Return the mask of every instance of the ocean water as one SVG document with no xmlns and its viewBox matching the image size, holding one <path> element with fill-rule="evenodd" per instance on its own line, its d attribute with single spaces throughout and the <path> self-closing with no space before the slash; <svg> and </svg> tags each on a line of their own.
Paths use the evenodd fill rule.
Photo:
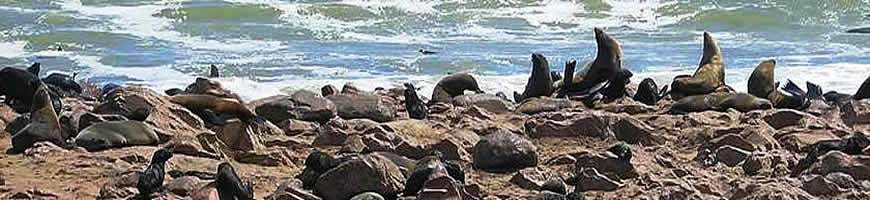
<svg viewBox="0 0 870 200">
<path fill-rule="evenodd" d="M 860 83 L 870 75 L 870 35 L 844 33 L 846 29 L 870 25 L 870 0 L 521 0 L 181 0 L 171 1 L 119 0 L 0 0 L 0 66 L 26 66 L 33 62 L 42 62 L 44 72 L 79 73 L 79 77 L 103 83 L 140 84 L 159 90 L 184 86 L 206 73 L 210 64 L 220 65 L 224 77 L 217 80 L 249 100 L 300 89 L 318 90 L 322 85 L 352 83 L 364 89 L 398 86 L 405 81 L 421 86 L 423 95 L 428 95 L 439 78 L 448 73 L 465 71 L 475 74 L 484 90 L 510 92 L 523 90 L 530 68 L 530 53 L 542 53 L 547 57 L 553 70 L 562 70 L 564 62 L 574 59 L 582 63 L 594 58 L 593 27 L 603 27 L 623 44 L 624 65 L 635 72 L 635 81 L 651 76 L 661 85 L 669 84 L 674 75 L 693 73 L 700 58 L 702 33 L 709 30 L 717 40 L 725 53 L 727 84 L 745 92 L 747 76 L 762 59 L 777 59 L 776 80 L 813 81 L 827 90 L 854 92 Z M 418 49 L 437 51 L 434 55 L 419 54 Z"/>
</svg>

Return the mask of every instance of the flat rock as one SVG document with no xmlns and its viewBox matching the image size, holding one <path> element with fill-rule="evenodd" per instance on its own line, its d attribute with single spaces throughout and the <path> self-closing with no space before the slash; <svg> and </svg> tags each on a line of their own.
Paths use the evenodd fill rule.
<svg viewBox="0 0 870 200">
<path fill-rule="evenodd" d="M 748 157 L 752 153 L 750 152 L 730 145 L 726 145 L 718 148 L 716 151 L 717 160 L 725 164 L 730 167 L 735 167 Z"/>
<path fill-rule="evenodd" d="M 330 95 L 327 98 L 335 104 L 339 116 L 344 119 L 370 119 L 379 122 L 385 122 L 394 120 L 396 116 L 396 110 L 395 105 L 389 105 L 381 96 L 370 94 L 343 94 Z"/>
<path fill-rule="evenodd" d="M 642 121 L 632 117 L 621 118 L 616 124 L 615 127 L 615 135 L 617 139 L 625 142 L 631 144 L 658 145 L 663 143 L 664 139 L 657 135 L 654 128 Z"/>
<path fill-rule="evenodd" d="M 525 122 L 524 126 L 526 134 L 531 138 L 552 137 L 574 137 L 581 136 L 601 138 L 612 137 L 614 133 L 612 124 L 618 121 L 618 117 L 615 115 L 598 111 L 591 111 L 589 112 L 564 112 L 542 113 L 534 116 Z"/>
<path fill-rule="evenodd" d="M 862 155 L 849 155 L 839 151 L 832 151 L 819 158 L 819 161 L 812 166 L 809 170 L 814 174 L 818 174 L 823 175 L 836 172 L 839 172 L 847 174 L 851 176 L 856 180 L 870 180 L 870 156 Z"/>
<path fill-rule="evenodd" d="M 575 186 L 575 192 L 598 191 L 613 191 L 623 186 L 622 184 L 618 182 L 611 179 L 604 175 L 599 173 L 595 168 L 581 168 L 578 172 L 577 178 L 577 182 Z"/>
<path fill-rule="evenodd" d="M 516 112 L 532 115 L 544 112 L 552 112 L 559 111 L 563 109 L 571 108 L 575 107 L 582 106 L 582 104 L 571 100 L 565 99 L 545 97 L 533 97 L 525 99 L 516 109 Z"/>
<path fill-rule="evenodd" d="M 469 94 L 457 96 L 453 98 L 453 104 L 457 106 L 468 107 L 472 106 L 476 106 L 484 109 L 490 112 L 500 114 L 512 112 L 514 109 L 514 105 L 500 97 L 490 94 Z"/>
<path fill-rule="evenodd" d="M 510 182 L 524 189 L 531 190 L 540 190 L 545 182 L 546 180 L 545 175 L 535 168 L 528 168 L 518 171 L 510 180 Z"/>
<path fill-rule="evenodd" d="M 338 115 L 336 106 L 332 101 L 317 94 L 306 90 L 300 90 L 288 96 L 284 95 L 278 95 L 254 101 L 250 103 L 255 109 L 256 113 L 274 123 L 278 123 L 290 119 L 315 122 L 325 122 Z"/>
<path fill-rule="evenodd" d="M 164 187 L 170 192 L 177 195 L 184 196 L 188 196 L 192 194 L 201 187 L 207 183 L 194 176 L 184 176 L 177 178 L 168 181 Z"/>
<path fill-rule="evenodd" d="M 405 178 L 397 165 L 388 159 L 377 155 L 365 155 L 357 159 L 351 160 L 343 163 L 338 166 L 327 171 L 319 177 L 315 185 L 315 193 L 327 200 L 343 200 L 348 199 L 362 192 L 370 191 L 389 196 L 396 196 L 404 187 Z"/>
</svg>

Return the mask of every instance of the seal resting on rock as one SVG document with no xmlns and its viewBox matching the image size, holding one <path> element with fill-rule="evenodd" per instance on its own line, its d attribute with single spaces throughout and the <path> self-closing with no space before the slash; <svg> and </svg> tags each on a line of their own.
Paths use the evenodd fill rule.
<svg viewBox="0 0 870 200">
<path fill-rule="evenodd" d="M 236 99 L 219 97 L 211 95 L 193 94 L 184 94 L 182 95 L 177 95 L 169 97 L 169 100 L 174 103 L 178 104 L 193 111 L 197 112 L 205 110 L 209 110 L 223 114 L 230 114 L 246 121 L 249 120 L 260 120 L 253 111 L 249 109 Z"/>
<path fill-rule="evenodd" d="M 715 39 L 706 31 L 703 36 L 704 37 L 702 57 L 698 68 L 692 76 L 682 75 L 675 77 L 671 86 L 671 97 L 676 100 L 686 96 L 708 94 L 714 92 L 718 92 L 733 91 L 724 82 L 725 72 L 724 57 L 720 48 Z"/>
<path fill-rule="evenodd" d="M 141 121 L 128 120 L 126 121 L 111 121 L 94 124 L 82 130 L 74 140 L 77 146 L 83 147 L 89 151 L 94 151 L 103 150 L 111 148 L 138 145 L 154 145 L 159 142 L 157 134 L 151 126 Z"/>
<path fill-rule="evenodd" d="M 166 149 L 159 149 L 153 153 L 150 163 L 143 173 L 139 177 L 137 187 L 139 194 L 140 199 L 151 199 L 149 194 L 161 191 L 163 187 L 164 178 L 165 174 L 165 163 L 173 156 L 172 152 Z"/>
<path fill-rule="evenodd" d="M 514 98 L 515 102 L 521 102 L 527 98 L 545 96 L 550 96 L 554 90 L 553 85 L 553 78 L 550 72 L 550 68 L 548 62 L 544 56 L 540 54 L 534 53 L 531 57 L 532 66 L 531 75 L 522 94 L 514 92 Z"/>
<path fill-rule="evenodd" d="M 732 93 L 719 92 L 703 95 L 696 95 L 685 97 L 679 100 L 672 105 L 670 112 L 675 113 L 700 112 L 709 110 L 722 111 L 732 108 L 742 112 L 746 112 L 759 109 L 770 109 L 773 107 L 771 102 L 765 99 L 758 98 L 753 95 L 745 93 Z"/>
<path fill-rule="evenodd" d="M 71 93 L 77 95 L 83 93 L 83 88 L 75 80 L 76 72 L 72 76 L 68 75 L 59 73 L 53 73 L 41 80 L 46 84 L 57 87 L 59 89 L 67 93 Z"/>
<path fill-rule="evenodd" d="M 234 169 L 229 163 L 224 162 L 218 165 L 217 173 L 215 178 L 216 186 L 218 193 L 220 199 L 226 199 L 230 200 L 234 199 L 241 200 L 254 200 L 254 194 L 253 185 L 249 182 L 245 182 L 243 183 Z"/>
<path fill-rule="evenodd" d="M 37 79 L 33 79 L 28 84 L 36 86 L 36 90 L 33 94 L 31 98 L 32 103 L 30 112 L 31 122 L 15 134 L 11 139 L 12 145 L 11 153 L 21 153 L 32 146 L 35 142 L 44 141 L 48 141 L 60 146 L 64 146 L 65 137 L 62 132 L 57 113 L 52 105 L 47 86 Z"/>
<path fill-rule="evenodd" d="M 802 109 L 808 106 L 809 102 L 806 96 L 806 93 L 789 80 L 783 91 L 778 90 L 774 78 L 776 61 L 772 59 L 762 61 L 755 69 L 748 80 L 748 92 L 756 97 L 763 98 L 770 100 L 774 107 L 779 108 Z"/>
<path fill-rule="evenodd" d="M 20 103 L 23 110 L 16 109 L 16 112 L 25 113 L 30 107 L 36 90 L 39 85 L 33 85 L 33 81 L 38 79 L 37 75 L 31 72 L 17 68 L 11 67 L 7 67 L 0 70 L 0 95 L 6 95 L 5 102 L 11 106 L 13 102 Z M 35 63 L 34 66 L 38 70 L 39 63 Z"/>
<path fill-rule="evenodd" d="M 426 119 L 428 116 L 428 108 L 419 97 L 416 92 L 416 89 L 413 84 L 409 83 L 404 83 L 405 89 L 403 92 L 405 99 L 405 108 L 408 113 L 410 118 L 415 119 Z"/>
<path fill-rule="evenodd" d="M 870 139 L 863 135 L 856 135 L 846 138 L 834 140 L 823 140 L 815 143 L 808 147 L 809 149 L 807 155 L 802 159 L 801 159 L 792 171 L 791 176 L 797 176 L 817 161 L 819 157 L 831 151 L 839 151 L 851 155 L 862 155 L 864 149 L 870 146 Z"/>
<path fill-rule="evenodd" d="M 620 44 L 613 38 L 606 33 L 600 28 L 594 28 L 595 37 L 597 45 L 597 53 L 596 58 L 581 71 L 572 77 L 571 84 L 567 82 L 568 76 L 563 78 L 564 89 L 566 93 L 572 96 L 593 96 L 613 81 L 617 81 L 620 72 L 623 72 L 621 59 L 622 55 L 622 50 Z"/>
<path fill-rule="evenodd" d="M 648 105 L 655 105 L 660 100 L 664 98 L 668 91 L 668 86 L 663 87 L 660 91 L 654 80 L 650 78 L 644 78 L 638 86 L 636 94 L 633 97 L 634 100 L 642 103 Z"/>
<path fill-rule="evenodd" d="M 478 93 L 484 93 L 480 88 L 477 82 L 474 77 L 467 73 L 456 73 L 447 76 L 440 80 L 436 85 L 433 90 L 432 97 L 428 104 L 430 105 L 441 102 L 446 103 L 451 102 L 454 97 L 462 95 L 466 91 L 472 91 Z"/>
</svg>

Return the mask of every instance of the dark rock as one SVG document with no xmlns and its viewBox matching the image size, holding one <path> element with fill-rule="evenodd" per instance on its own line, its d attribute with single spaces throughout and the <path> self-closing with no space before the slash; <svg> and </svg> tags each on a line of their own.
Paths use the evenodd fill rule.
<svg viewBox="0 0 870 200">
<path fill-rule="evenodd" d="M 321 198 L 301 188 L 302 183 L 298 180 L 294 179 L 293 180 L 281 182 L 276 190 L 271 194 L 265 197 L 265 199 L 270 200 L 321 200 Z"/>
<path fill-rule="evenodd" d="M 730 167 L 735 167 L 748 157 L 752 153 L 745 150 L 729 145 L 725 145 L 718 148 L 716 151 L 717 160 L 725 164 Z"/>
<path fill-rule="evenodd" d="M 567 198 L 565 194 L 561 194 L 550 191 L 540 191 L 535 195 L 534 200 L 567 200 Z"/>
<path fill-rule="evenodd" d="M 831 151 L 820 158 L 818 163 L 814 164 L 810 171 L 813 173 L 822 175 L 837 172 L 841 172 L 851 176 L 857 180 L 870 180 L 870 156 L 862 155 L 849 155 L 839 151 Z"/>
<path fill-rule="evenodd" d="M 611 153 L 607 152 L 607 153 L 598 154 L 590 153 L 580 155 L 576 157 L 577 162 L 575 162 L 575 169 L 591 168 L 596 169 L 596 173 L 601 173 L 609 177 L 622 178 L 627 178 L 636 177 L 637 173 L 634 167 L 631 163 L 621 159 Z"/>
<path fill-rule="evenodd" d="M 631 144 L 636 144 L 640 143 L 646 145 L 658 145 L 663 143 L 665 140 L 654 133 L 654 128 L 639 120 L 631 117 L 626 117 L 628 118 L 623 118 L 616 123 L 615 134 L 617 139 L 625 142 Z"/>
<path fill-rule="evenodd" d="M 485 136 L 473 147 L 473 163 L 474 167 L 481 170 L 493 172 L 504 171 L 510 171 L 523 168 L 536 166 L 538 162 L 537 147 L 527 139 L 519 135 L 504 131 L 500 131 Z"/>
<path fill-rule="evenodd" d="M 319 128 L 319 126 L 317 123 L 298 120 L 293 119 L 289 119 L 279 123 L 275 126 L 281 127 L 285 134 L 289 136 L 302 135 L 316 135 Z"/>
<path fill-rule="evenodd" d="M 329 100 L 315 93 L 305 90 L 300 90 L 289 96 L 282 95 L 269 97 L 252 102 L 251 105 L 255 105 L 255 110 L 257 114 L 275 123 L 281 122 L 288 119 L 295 119 L 304 121 L 319 122 L 326 122 L 337 115 L 336 106 Z"/>
<path fill-rule="evenodd" d="M 384 197 L 376 193 L 372 192 L 366 192 L 359 194 L 351 198 L 350 200 L 384 200 Z"/>
<path fill-rule="evenodd" d="M 726 134 L 709 141 L 714 145 L 713 148 L 716 148 L 724 146 L 731 146 L 736 147 L 745 151 L 751 152 L 756 150 L 756 146 L 739 135 L 735 134 Z"/>
<path fill-rule="evenodd" d="M 188 196 L 192 194 L 202 186 L 205 185 L 205 182 L 196 177 L 192 176 L 184 176 L 172 180 L 167 183 L 164 187 L 170 192 L 182 196 Z"/>
<path fill-rule="evenodd" d="M 564 195 L 567 194 L 567 186 L 565 182 L 560 179 L 552 179 L 552 178 L 548 180 L 542 185 L 540 190 L 545 191 L 549 191 Z"/>
<path fill-rule="evenodd" d="M 538 170 L 534 168 L 528 168 L 518 171 L 510 180 L 510 182 L 524 189 L 531 190 L 541 190 L 542 185 L 545 183 L 546 179 L 544 175 Z"/>
<path fill-rule="evenodd" d="M 790 126 L 798 126 L 804 124 L 806 120 L 814 119 L 815 117 L 809 114 L 795 110 L 787 109 L 779 109 L 769 115 L 768 115 L 763 118 L 770 126 L 776 129 L 779 129 Z"/>
<path fill-rule="evenodd" d="M 319 132 L 318 136 L 314 141 L 314 145 L 340 145 L 344 144 L 346 139 L 351 135 L 362 135 L 375 129 L 383 129 L 378 123 L 367 119 L 356 119 L 346 120 L 339 118 L 335 118 L 320 126 L 318 132 Z"/>
<path fill-rule="evenodd" d="M 837 193 L 840 193 L 842 189 L 834 183 L 828 180 L 823 176 L 816 176 L 811 178 L 803 183 L 801 187 L 802 189 L 810 194 L 817 196 L 829 195 Z"/>
<path fill-rule="evenodd" d="M 423 188 L 417 196 L 416 200 L 462 200 L 462 189 L 458 182 L 453 179 L 449 176 L 445 175 L 441 175 L 432 178 L 428 180 L 424 183 Z"/>
<path fill-rule="evenodd" d="M 354 160 L 347 161 L 327 171 L 319 177 L 315 185 L 315 192 L 327 200 L 343 200 L 348 199 L 357 194 L 367 191 L 373 191 L 383 195 L 395 197 L 402 189 L 404 184 L 405 178 L 402 174 L 397 165 L 388 159 L 377 155 L 366 155 Z"/>
<path fill-rule="evenodd" d="M 369 94 L 347 94 L 343 93 L 341 94 L 333 95 L 326 97 L 335 104 L 338 112 L 338 116 L 344 119 L 356 119 L 360 118 L 369 119 L 379 122 L 385 122 L 394 120 L 396 116 L 396 110 L 395 105 L 389 105 L 380 96 Z"/>
</svg>

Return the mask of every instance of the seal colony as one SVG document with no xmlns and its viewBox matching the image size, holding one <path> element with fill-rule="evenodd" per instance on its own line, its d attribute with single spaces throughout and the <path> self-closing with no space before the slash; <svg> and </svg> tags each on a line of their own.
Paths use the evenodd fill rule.
<svg viewBox="0 0 870 200">
<path fill-rule="evenodd" d="M 798 195 L 799 199 L 825 198 L 846 199 L 870 190 L 866 183 L 870 122 L 870 77 L 859 86 L 855 95 L 823 90 L 821 86 L 807 81 L 805 90 L 789 79 L 782 84 L 775 81 L 775 59 L 762 60 L 749 77 L 746 92 L 735 92 L 725 81 L 726 55 L 712 33 L 703 33 L 700 61 L 693 74 L 675 76 L 670 84 L 660 84 L 645 76 L 639 84 L 630 83 L 634 73 L 623 65 L 623 50 L 618 40 L 603 29 L 594 28 L 596 55 L 579 69 L 575 60 L 566 61 L 564 71 L 552 71 L 545 55 L 532 52 L 530 73 L 523 91 L 514 92 L 512 100 L 506 94 L 483 91 L 472 73 L 447 74 L 436 84 L 428 101 L 417 93 L 420 89 L 412 83 L 366 91 L 348 84 L 339 89 L 331 84 L 322 87 L 320 93 L 303 91 L 245 102 L 235 93 L 222 87 L 220 65 L 212 65 L 189 85 L 164 91 L 165 95 L 141 87 L 107 84 L 102 86 L 84 85 L 76 80 L 76 75 L 53 73 L 41 78 L 38 62 L 27 69 L 8 67 L 0 70 L 0 92 L 6 105 L 0 107 L 0 124 L 10 136 L 6 159 L 46 159 L 63 163 L 93 158 L 82 164 L 61 163 L 70 170 L 98 166 L 127 166 L 134 176 L 111 177 L 104 172 L 70 173 L 61 178 L 101 174 L 99 199 L 256 199 L 416 199 L 563 199 L 645 197 L 651 198 L 754 199 L 774 195 Z M 9 176 L 13 186 L 24 183 L 19 174 L 0 171 L 0 180 Z M 0 189 L 0 199 L 22 194 L 7 195 Z M 31 170 L 42 170 L 52 165 L 40 165 Z M 692 193 L 685 188 L 710 191 Z M 153 151 L 150 161 L 143 156 Z"/>
</svg>

